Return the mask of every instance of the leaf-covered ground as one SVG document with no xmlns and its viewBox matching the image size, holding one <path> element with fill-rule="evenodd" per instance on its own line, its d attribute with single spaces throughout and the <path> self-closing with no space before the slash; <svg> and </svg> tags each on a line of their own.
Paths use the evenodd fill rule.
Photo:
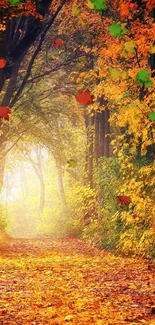
<svg viewBox="0 0 155 325">
<path fill-rule="evenodd" d="M 155 325 L 155 311 L 153 307 L 155 303 L 155 271 L 153 266 L 148 268 L 148 263 L 140 260 L 112 256 L 112 254 L 97 250 L 85 243 L 85 241 L 72 239 L 58 240 L 43 239 L 41 240 L 14 240 L 0 250 L 0 325 L 8 324 L 21 325 L 25 324 L 34 325 L 62 325 L 60 324 L 101 325 L 144 324 L 151 325 Z"/>
</svg>

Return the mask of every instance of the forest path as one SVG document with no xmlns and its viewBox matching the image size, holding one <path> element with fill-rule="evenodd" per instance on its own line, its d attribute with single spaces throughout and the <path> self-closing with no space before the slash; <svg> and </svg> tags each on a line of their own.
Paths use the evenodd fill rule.
<svg viewBox="0 0 155 325">
<path fill-rule="evenodd" d="M 12 241 L 2 249 L 0 251 L 0 325 L 7 325 L 61 325 L 65 324 L 88 325 L 138 325 L 142 324 L 155 325 L 155 308 L 152 307 L 155 303 L 155 273 L 153 269 L 148 270 L 148 265 L 144 261 L 126 258 L 118 257 L 104 251 L 100 251 L 88 245 L 85 241 L 76 239 L 53 240 L 47 239 L 42 239 L 38 240 L 34 239 L 22 240 L 17 239 Z"/>
</svg>

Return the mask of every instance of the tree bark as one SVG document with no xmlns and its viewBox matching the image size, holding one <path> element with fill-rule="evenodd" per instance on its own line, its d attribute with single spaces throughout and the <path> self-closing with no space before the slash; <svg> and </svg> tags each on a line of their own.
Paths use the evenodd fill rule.
<svg viewBox="0 0 155 325">
<path fill-rule="evenodd" d="M 105 109 L 105 134 L 104 145 L 105 143 L 104 150 L 104 154 L 107 158 L 108 157 L 110 156 L 110 136 L 109 138 L 110 130 L 110 125 L 108 119 L 109 121 L 109 110 L 106 106 Z"/>
<path fill-rule="evenodd" d="M 10 101 L 14 93 L 16 83 L 17 79 L 20 66 L 23 59 L 23 57 L 19 57 L 21 58 L 15 63 L 14 68 L 13 67 L 11 77 L 8 84 L 7 89 L 4 96 L 2 101 L 1 106 L 9 106 L 11 109 L 10 102 Z"/>
<path fill-rule="evenodd" d="M 94 125 L 95 119 L 93 114 L 93 116 L 89 116 L 88 112 L 85 111 L 85 121 L 86 133 L 87 141 L 86 158 L 86 166 L 87 180 L 90 185 L 91 188 L 93 188 L 93 169 L 94 151 Z"/>
<path fill-rule="evenodd" d="M 60 5 L 55 12 L 47 22 L 46 21 L 42 23 L 38 18 L 32 17 L 20 16 L 20 18 L 16 18 L 8 19 L 7 25 L 7 29 L 3 32 L 2 30 L 0 33 L 0 57 L 6 58 L 7 62 L 6 66 L 2 69 L 0 69 L 0 92 L 4 87 L 8 78 L 9 80 L 8 84 L 6 88 L 5 94 L 1 103 L 1 106 L 6 106 L 13 107 L 22 91 L 31 72 L 32 67 L 38 53 L 38 47 L 34 54 L 34 58 L 28 67 L 28 71 L 25 76 L 24 83 L 22 83 L 17 91 L 17 96 L 14 97 L 12 103 L 11 102 L 13 96 L 18 75 L 20 66 L 26 54 L 30 47 L 37 39 L 41 34 L 41 39 L 39 43 L 39 50 L 43 42 L 46 34 L 49 29 L 55 20 L 55 19 L 62 8 L 66 1 L 67 0 L 62 0 Z M 40 2 L 36 1 L 37 12 L 44 16 L 48 11 L 49 7 L 52 2 L 51 0 L 41 0 Z M 7 126 L 4 131 L 5 135 L 0 137 L 0 155 L 5 148 L 7 135 Z M 5 163 L 5 159 L 1 159 L 0 168 L 0 191 L 2 187 Z M 23 28 L 23 37 L 21 37 L 19 29 Z M 0 125 L 1 128 L 1 122 Z"/>
<path fill-rule="evenodd" d="M 99 116 L 99 157 L 104 157 L 105 153 L 105 111 L 102 111 Z"/>
<path fill-rule="evenodd" d="M 43 177 L 40 177 L 40 207 L 39 208 L 41 212 L 43 211 L 45 204 L 45 186 Z"/>
<path fill-rule="evenodd" d="M 3 181 L 5 166 L 5 156 L 3 156 L 3 153 L 6 147 L 6 140 L 4 136 L 5 135 L 1 135 L 0 138 L 0 192 L 2 189 L 3 185 Z"/>
<path fill-rule="evenodd" d="M 40 182 L 40 211 L 42 212 L 44 208 L 45 204 L 45 187 L 43 171 L 43 163 L 42 154 L 42 150 L 41 146 L 39 146 L 37 151 L 37 155 L 38 169 L 39 174 L 38 172 L 38 174 Z"/>
<path fill-rule="evenodd" d="M 63 180 L 62 169 L 60 165 L 58 164 L 57 164 L 58 180 L 58 186 L 61 199 L 64 205 L 66 205 L 66 201 L 64 187 Z"/>
<path fill-rule="evenodd" d="M 22 57 L 16 64 L 13 69 L 11 77 L 9 81 L 7 89 L 5 95 L 1 104 L 1 106 L 8 106 L 11 98 L 13 94 L 18 74 L 18 71 L 21 63 Z M 3 135 L 0 136 L 0 157 L 1 155 L 3 156 L 3 152 L 6 148 L 7 140 L 7 131 L 8 129 L 6 125 L 5 128 L 3 131 Z M 4 156 L 0 161 L 0 191 L 1 191 L 3 184 L 3 179 L 5 167 L 5 158 Z M 2 122 L 1 121 L 0 124 L 0 128 L 2 124 Z"/>
<path fill-rule="evenodd" d="M 100 148 L 99 147 L 99 114 L 101 113 L 97 112 L 95 114 L 95 142 L 94 147 L 95 145 L 94 151 L 95 149 L 95 155 L 94 153 L 95 157 L 95 161 L 97 162 L 99 157 L 99 152 Z"/>
<path fill-rule="evenodd" d="M 101 105 L 104 106 L 104 110 L 98 113 L 99 123 L 99 157 L 109 157 L 110 155 L 110 137 L 106 135 L 110 134 L 110 125 L 108 119 L 109 121 L 109 110 L 107 106 L 108 102 L 102 97 L 98 99 Z"/>
<path fill-rule="evenodd" d="M 38 177 L 40 184 L 40 201 L 39 210 L 42 212 L 44 208 L 45 204 L 45 187 L 43 171 L 43 167 L 42 152 L 41 147 L 40 145 L 37 149 L 36 147 L 36 152 L 37 164 L 31 157 L 29 153 L 28 156 L 28 157 Z"/>
<path fill-rule="evenodd" d="M 90 185 L 91 188 L 93 188 L 93 173 L 94 157 L 94 115 L 89 117 L 90 122 L 89 123 L 89 148 L 88 165 L 88 181 Z"/>
</svg>

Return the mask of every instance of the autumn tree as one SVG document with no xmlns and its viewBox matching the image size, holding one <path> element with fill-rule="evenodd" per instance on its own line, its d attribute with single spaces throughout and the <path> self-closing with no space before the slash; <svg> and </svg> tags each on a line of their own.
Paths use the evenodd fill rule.
<svg viewBox="0 0 155 325">
<path fill-rule="evenodd" d="M 1 104 L 1 107 L 7 107 L 11 108 L 16 102 L 21 94 L 28 78 L 30 76 L 32 67 L 40 51 L 47 32 L 50 28 L 57 17 L 57 16 L 63 7 L 66 1 L 64 0 L 57 4 L 52 1 L 40 2 L 33 3 L 28 1 L 20 5 L 15 6 L 7 3 L 7 1 L 4 1 L 1 6 L 1 18 L 2 16 L 1 27 L 0 56 L 5 64 L 1 66 L 0 71 Z M 7 128 L 6 125 L 0 138 L 1 148 L 1 153 L 4 149 L 7 141 Z M 1 186 L 2 182 L 5 161 L 1 161 L 0 173 L 1 177 Z M 29 61 L 27 63 L 27 54 L 30 50 Z M 20 82 L 17 86 L 17 80 L 19 83 L 19 73 L 22 77 Z M 21 73 L 22 68 L 24 67 L 25 74 Z"/>
</svg>

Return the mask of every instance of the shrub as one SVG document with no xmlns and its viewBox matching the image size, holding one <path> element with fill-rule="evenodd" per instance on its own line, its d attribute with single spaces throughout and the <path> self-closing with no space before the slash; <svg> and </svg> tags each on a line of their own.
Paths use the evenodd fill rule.
<svg viewBox="0 0 155 325">
<path fill-rule="evenodd" d="M 97 244 L 97 246 L 101 248 L 105 248 L 110 250 L 114 250 L 120 234 L 122 228 L 122 224 L 118 217 L 114 218 L 115 213 L 117 212 L 116 197 L 118 193 L 118 188 L 121 182 L 119 159 L 113 157 L 107 158 L 108 157 L 103 157 L 99 159 L 98 165 L 95 169 L 94 176 L 95 185 L 95 189 L 98 197 L 98 217 L 94 220 L 92 219 L 90 224 L 84 229 L 84 237 L 89 239 Z"/>
</svg>

